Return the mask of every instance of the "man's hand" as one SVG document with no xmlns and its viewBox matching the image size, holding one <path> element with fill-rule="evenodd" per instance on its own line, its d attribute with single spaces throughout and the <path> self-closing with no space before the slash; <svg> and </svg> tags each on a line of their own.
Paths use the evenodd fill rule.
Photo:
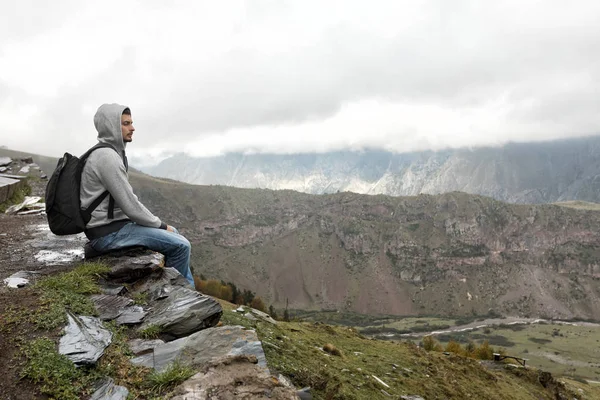
<svg viewBox="0 0 600 400">
<path fill-rule="evenodd" d="M 172 232 L 177 232 L 175 228 L 173 226 L 169 225 L 167 225 L 167 229 L 165 230 Z"/>
</svg>

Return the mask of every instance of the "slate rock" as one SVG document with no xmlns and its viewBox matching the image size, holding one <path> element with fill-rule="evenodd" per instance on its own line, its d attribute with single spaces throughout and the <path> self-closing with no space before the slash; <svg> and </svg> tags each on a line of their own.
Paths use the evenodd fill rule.
<svg viewBox="0 0 600 400">
<path fill-rule="evenodd" d="M 102 323 L 98 318 L 86 316 L 78 316 L 68 313 L 68 324 L 65 329 L 65 334 L 61 338 L 59 344 L 59 353 L 65 355 L 76 365 L 94 365 L 103 354 L 105 350 L 111 342 L 113 333 L 103 328 Z"/>
<path fill-rule="evenodd" d="M 4 173 L 4 172 L 8 171 L 8 168 L 3 166 L 1 167 L 0 168 L 0 173 Z"/>
<path fill-rule="evenodd" d="M 127 292 L 126 287 L 122 285 L 104 284 L 100 286 L 100 290 L 103 294 L 110 295 L 119 296 L 124 294 Z"/>
<path fill-rule="evenodd" d="M 404 395 L 400 397 L 403 400 L 424 400 L 424 398 L 420 396 L 416 395 Z"/>
<path fill-rule="evenodd" d="M 241 326 L 222 326 L 222 327 L 206 329 L 185 337 L 155 347 L 153 352 L 130 359 L 133 364 L 140 365 L 155 369 L 160 372 L 176 361 L 192 367 L 199 367 L 225 356 L 255 356 L 259 366 L 266 369 L 266 359 L 260 342 L 254 330 L 246 330 Z"/>
<path fill-rule="evenodd" d="M 133 325 L 141 323 L 144 319 L 148 313 L 148 312 L 144 310 L 141 306 L 136 305 L 129 307 L 125 308 L 122 313 L 118 317 L 115 322 L 119 325 Z"/>
<path fill-rule="evenodd" d="M 174 389 L 172 400 L 211 399 L 262 399 L 267 398 L 277 400 L 298 400 L 295 389 L 285 386 L 279 381 L 271 376 L 268 371 L 256 365 L 256 359 L 251 356 L 227 356 L 212 361 L 198 373 Z"/>
<path fill-rule="evenodd" d="M 249 320 L 253 321 L 257 321 L 258 319 L 251 313 L 247 313 L 243 315 L 245 316 L 244 317 L 248 319 Z"/>
<path fill-rule="evenodd" d="M 133 300 L 126 297 L 120 296 L 101 294 L 90 296 L 99 314 L 99 318 L 104 321 L 112 320 L 120 316 L 124 312 L 125 308 L 133 303 Z"/>
<path fill-rule="evenodd" d="M 142 355 L 153 351 L 157 347 L 165 343 L 165 342 L 159 339 L 150 340 L 138 339 L 133 339 L 128 342 L 128 346 L 134 355 Z"/>
<path fill-rule="evenodd" d="M 242 306 L 234 311 L 243 313 L 246 312 L 245 317 L 251 320 L 259 320 L 270 323 L 276 325 L 277 323 L 269 314 L 253 308 L 245 306 Z"/>
<path fill-rule="evenodd" d="M 168 339 L 173 339 L 189 335 L 200 330 L 214 326 L 218 323 L 222 314 L 222 307 L 215 299 L 185 287 L 173 287 L 166 298 L 150 302 L 150 312 L 139 329 L 142 330 L 154 325 L 161 327 L 161 333 Z"/>
<path fill-rule="evenodd" d="M 146 251 L 140 254 L 140 252 L 126 254 L 117 257 L 113 256 L 102 256 L 103 261 L 106 261 L 111 267 L 111 271 L 107 273 L 106 278 L 110 283 L 130 283 L 149 276 L 156 269 L 160 268 L 165 257 L 161 254 L 149 251 Z"/>
<path fill-rule="evenodd" d="M 25 163 L 29 164 L 33 163 L 33 158 L 31 157 L 23 157 L 25 158 L 21 158 L 21 161 Z"/>
<path fill-rule="evenodd" d="M 33 206 L 41 200 L 41 197 L 35 196 L 26 196 L 22 202 L 18 204 L 13 205 L 6 209 L 5 214 L 15 214 L 23 209 L 30 209 L 31 206 L 36 209 L 40 209 L 42 204 L 43 204 L 43 209 L 45 209 L 45 203 L 41 203 L 37 206 Z"/>
<path fill-rule="evenodd" d="M 9 157 L 0 157 L 0 166 L 3 167 L 10 165 L 12 163 L 12 159 Z"/>
<path fill-rule="evenodd" d="M 154 270 L 147 278 L 134 283 L 131 288 L 132 292 L 143 293 L 147 293 L 150 301 L 168 297 L 168 293 L 173 290 L 172 286 L 179 287 L 184 287 L 196 290 L 190 284 L 176 269 L 165 267 Z"/>
<path fill-rule="evenodd" d="M 101 383 L 99 388 L 94 392 L 90 398 L 90 400 L 126 400 L 129 394 L 129 390 L 122 386 L 115 385 L 113 378 L 107 378 Z"/>
</svg>

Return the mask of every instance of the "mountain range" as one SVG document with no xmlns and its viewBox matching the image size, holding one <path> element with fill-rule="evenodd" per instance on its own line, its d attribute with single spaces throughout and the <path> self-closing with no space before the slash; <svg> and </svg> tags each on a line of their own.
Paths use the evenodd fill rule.
<svg viewBox="0 0 600 400">
<path fill-rule="evenodd" d="M 197 158 L 182 154 L 175 155 L 154 166 L 141 169 L 152 175 L 200 185 L 223 185 L 246 188 L 289 189 L 314 194 L 334 193 L 347 191 L 364 194 L 383 194 L 395 196 L 413 196 L 421 193 L 436 194 L 458 191 L 486 196 L 513 203 L 548 203 L 572 200 L 600 202 L 600 136 L 574 139 L 531 143 L 512 143 L 499 147 L 418 152 L 401 154 L 372 150 L 357 152 L 333 152 L 318 154 L 277 155 L 271 154 L 244 154 L 234 153 L 216 157 Z"/>
</svg>

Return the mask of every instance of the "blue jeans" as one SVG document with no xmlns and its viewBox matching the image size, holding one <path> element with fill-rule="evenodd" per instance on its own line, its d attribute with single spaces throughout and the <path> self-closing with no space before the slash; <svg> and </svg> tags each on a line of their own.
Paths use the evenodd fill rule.
<svg viewBox="0 0 600 400">
<path fill-rule="evenodd" d="M 165 266 L 174 268 L 195 288 L 194 280 L 190 268 L 190 260 L 191 246 L 188 240 L 176 231 L 172 232 L 161 229 L 142 226 L 132 222 L 127 224 L 117 231 L 89 242 L 95 250 L 101 252 L 105 252 L 127 247 L 138 246 L 142 246 L 154 251 L 161 253 L 165 256 Z"/>
</svg>

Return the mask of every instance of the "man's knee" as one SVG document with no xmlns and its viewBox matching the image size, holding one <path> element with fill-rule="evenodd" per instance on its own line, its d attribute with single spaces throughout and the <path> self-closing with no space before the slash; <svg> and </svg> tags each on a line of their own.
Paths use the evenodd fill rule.
<svg viewBox="0 0 600 400">
<path fill-rule="evenodd" d="M 178 241 L 177 246 L 182 250 L 189 252 L 191 251 L 191 245 L 189 241 L 184 237 L 180 235 L 178 238 Z"/>
</svg>

